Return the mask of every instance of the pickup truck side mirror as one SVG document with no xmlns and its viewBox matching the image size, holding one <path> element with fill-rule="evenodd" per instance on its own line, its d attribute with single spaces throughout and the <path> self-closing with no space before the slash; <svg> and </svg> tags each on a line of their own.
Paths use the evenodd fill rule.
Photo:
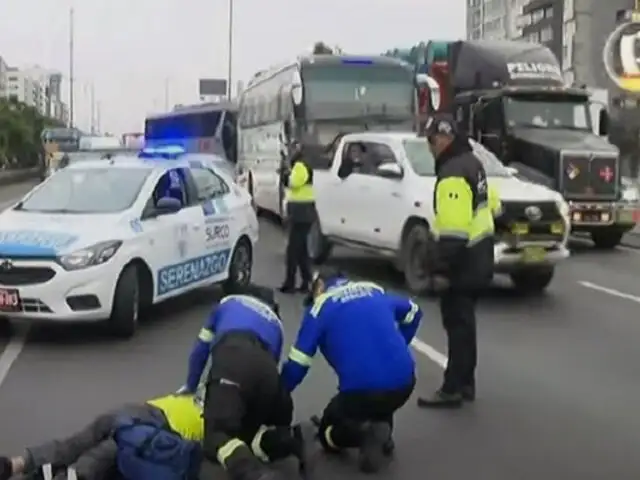
<svg viewBox="0 0 640 480">
<path fill-rule="evenodd" d="M 175 198 L 167 196 L 159 198 L 155 206 L 154 211 L 156 216 L 160 216 L 165 215 L 176 213 L 182 209 L 182 202 Z"/>
<path fill-rule="evenodd" d="M 404 172 L 401 166 L 394 162 L 395 163 L 388 163 L 380 165 L 376 170 L 377 175 L 385 178 L 394 179 L 400 179 L 404 177 Z"/>
<path fill-rule="evenodd" d="M 518 169 L 515 167 L 510 166 L 506 166 L 505 168 L 508 173 L 513 176 L 517 175 L 518 173 Z"/>
</svg>

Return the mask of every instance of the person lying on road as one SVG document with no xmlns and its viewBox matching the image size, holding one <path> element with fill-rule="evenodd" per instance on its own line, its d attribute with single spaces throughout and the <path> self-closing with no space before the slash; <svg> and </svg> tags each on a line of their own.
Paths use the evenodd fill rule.
<svg viewBox="0 0 640 480">
<path fill-rule="evenodd" d="M 125 405 L 99 416 L 80 431 L 66 438 L 54 440 L 28 448 L 22 456 L 12 457 L 0 457 L 0 480 L 8 480 L 16 475 L 37 476 L 44 465 L 51 465 L 55 480 L 67 479 L 67 468 L 74 468 L 79 480 L 103 480 L 117 470 L 127 480 L 152 480 L 162 478 L 168 480 L 182 480 L 196 477 L 200 463 L 200 442 L 203 436 L 202 412 L 193 395 L 181 395 L 171 394 L 142 403 Z"/>
<path fill-rule="evenodd" d="M 206 460 L 221 463 L 231 480 L 265 480 L 277 478 L 279 474 L 267 467 L 266 463 L 294 455 L 299 457 L 302 447 L 292 428 L 293 406 L 291 395 L 281 384 L 278 366 L 283 344 L 283 328 L 273 290 L 253 285 L 248 285 L 225 297 L 214 308 L 200 332 L 191 353 L 186 385 L 180 390 L 187 393 L 203 390 L 198 396 L 204 398 L 203 416 L 204 420 L 203 454 Z"/>
<path fill-rule="evenodd" d="M 421 321 L 422 313 L 417 304 L 407 298 L 385 292 L 383 288 L 371 282 L 350 281 L 338 272 L 326 271 L 314 274 L 311 293 L 307 301 L 308 305 L 295 343 L 282 370 L 281 376 L 288 391 L 293 391 L 306 375 L 317 349 L 321 351 L 338 376 L 338 394 L 329 402 L 319 422 L 318 438 L 325 451 L 333 453 L 348 448 L 360 448 L 360 470 L 370 473 L 377 471 L 382 465 L 385 455 L 390 455 L 393 450 L 392 430 L 393 414 L 406 403 L 415 386 L 415 364 L 409 346 Z"/>
</svg>

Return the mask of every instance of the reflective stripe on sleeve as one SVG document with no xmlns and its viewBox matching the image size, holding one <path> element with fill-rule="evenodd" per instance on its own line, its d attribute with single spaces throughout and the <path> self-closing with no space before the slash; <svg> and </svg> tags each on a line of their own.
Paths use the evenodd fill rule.
<svg viewBox="0 0 640 480">
<path fill-rule="evenodd" d="M 203 342 L 208 343 L 209 343 L 213 340 L 214 336 L 213 332 L 210 330 L 206 328 L 202 328 L 199 333 L 198 335 L 198 339 Z"/>
<path fill-rule="evenodd" d="M 402 322 L 404 324 L 410 324 L 414 321 L 415 317 L 419 310 L 419 309 L 418 305 L 414 302 L 410 300 L 411 305 L 411 309 L 410 310 L 405 316 Z"/>
<path fill-rule="evenodd" d="M 333 441 L 331 435 L 331 434 L 333 430 L 333 426 L 328 426 L 324 433 L 324 438 L 328 446 L 331 448 L 338 450 L 339 448 Z"/>
<path fill-rule="evenodd" d="M 261 446 L 262 436 L 267 432 L 274 429 L 274 427 L 268 427 L 264 425 L 261 425 L 253 439 L 251 443 L 251 449 L 254 455 L 264 462 L 266 463 L 270 462 L 270 458 L 264 451 Z"/>
<path fill-rule="evenodd" d="M 217 460 L 222 466 L 226 466 L 226 462 L 230 456 L 234 454 L 237 449 L 246 446 L 244 442 L 236 438 L 233 438 L 220 447 L 217 451 Z"/>
<path fill-rule="evenodd" d="M 294 347 L 292 347 L 289 354 L 288 359 L 304 367 L 308 367 L 312 364 L 313 358 L 303 352 L 299 350 Z"/>
</svg>

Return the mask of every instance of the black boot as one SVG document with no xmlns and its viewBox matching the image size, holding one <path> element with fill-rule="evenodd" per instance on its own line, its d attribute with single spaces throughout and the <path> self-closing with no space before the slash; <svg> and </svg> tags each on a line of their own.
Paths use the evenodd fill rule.
<svg viewBox="0 0 640 480">
<path fill-rule="evenodd" d="M 476 396 L 475 387 L 473 386 L 466 386 L 461 389 L 461 394 L 464 401 L 471 402 L 475 401 Z"/>
<path fill-rule="evenodd" d="M 431 397 L 419 397 L 417 401 L 417 405 L 422 408 L 460 408 L 463 404 L 463 396 L 459 393 L 447 393 L 440 389 L 435 392 Z"/>
<path fill-rule="evenodd" d="M 364 427 L 364 432 L 359 458 L 359 468 L 364 473 L 377 473 L 382 467 L 385 460 L 385 446 L 389 441 L 391 437 L 391 429 L 388 423 L 375 422 Z"/>
<path fill-rule="evenodd" d="M 294 285 L 285 282 L 278 289 L 281 293 L 288 294 L 296 293 L 296 289 Z"/>
<path fill-rule="evenodd" d="M 0 457 L 0 480 L 9 480 L 13 476 L 12 465 L 11 461 L 9 457 Z"/>
</svg>

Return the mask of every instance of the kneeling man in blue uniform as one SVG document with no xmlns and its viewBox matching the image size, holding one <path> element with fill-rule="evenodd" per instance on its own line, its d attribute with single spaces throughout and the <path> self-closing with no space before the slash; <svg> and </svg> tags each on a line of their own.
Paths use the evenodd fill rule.
<svg viewBox="0 0 640 480">
<path fill-rule="evenodd" d="M 417 330 L 423 313 L 411 299 L 385 292 L 383 288 L 372 282 L 351 281 L 336 272 L 325 271 L 314 275 L 310 296 L 298 335 L 281 373 L 284 386 L 292 392 L 305 377 L 318 347 L 338 376 L 338 392 L 330 401 L 319 420 L 318 439 L 326 452 L 336 453 L 349 448 L 357 448 L 361 451 L 359 465 L 362 472 L 371 473 L 379 470 L 387 457 L 393 452 L 392 430 L 394 413 L 405 404 L 413 391 L 415 383 L 415 364 L 409 345 Z"/>
</svg>

